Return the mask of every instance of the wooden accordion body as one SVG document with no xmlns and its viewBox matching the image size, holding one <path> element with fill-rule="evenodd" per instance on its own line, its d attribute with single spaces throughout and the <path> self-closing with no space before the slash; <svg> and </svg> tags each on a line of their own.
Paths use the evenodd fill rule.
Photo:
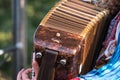
<svg viewBox="0 0 120 80">
<path fill-rule="evenodd" d="M 85 67 L 81 67 L 85 65 L 86 65 L 87 61 L 91 63 L 94 53 L 94 49 L 95 51 L 98 42 L 98 38 L 104 28 L 104 23 L 106 20 L 106 18 L 109 13 L 109 11 L 83 2 L 79 0 L 62 0 L 52 8 L 49 12 L 44 18 L 38 27 L 34 35 L 34 50 L 36 54 L 36 58 L 36 59 L 38 62 L 40 67 L 40 71 L 38 75 L 38 79 L 36 80 L 68 80 L 72 78 L 77 76 L 83 72 L 84 74 L 85 68 L 88 68 L 89 68 L 91 64 L 87 64 L 87 66 Z M 90 57 L 87 55 L 91 55 Z M 41 53 L 39 54 L 36 53 Z"/>
</svg>

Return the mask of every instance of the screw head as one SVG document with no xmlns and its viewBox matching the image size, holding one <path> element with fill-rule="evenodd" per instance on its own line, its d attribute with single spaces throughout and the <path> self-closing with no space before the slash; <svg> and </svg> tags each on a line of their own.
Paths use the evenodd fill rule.
<svg viewBox="0 0 120 80">
<path fill-rule="evenodd" d="M 66 64 L 66 59 L 61 59 L 60 62 L 63 66 L 64 65 Z"/>
<path fill-rule="evenodd" d="M 42 53 L 41 52 L 37 52 L 36 54 L 36 58 L 41 58 L 42 57 Z"/>
</svg>

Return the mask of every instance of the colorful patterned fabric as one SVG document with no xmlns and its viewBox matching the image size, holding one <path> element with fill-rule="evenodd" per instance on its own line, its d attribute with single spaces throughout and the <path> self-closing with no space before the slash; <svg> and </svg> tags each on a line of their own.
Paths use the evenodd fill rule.
<svg viewBox="0 0 120 80">
<path fill-rule="evenodd" d="M 116 16 L 111 22 L 111 23 L 109 27 L 108 33 L 105 41 L 104 42 L 102 50 L 99 57 L 98 58 L 96 62 L 96 67 L 99 68 L 99 66 L 102 66 L 106 64 L 113 54 L 116 46 L 117 40 L 118 38 L 117 37 L 120 31 L 120 26 L 119 28 L 120 24 L 120 11 Z"/>
<path fill-rule="evenodd" d="M 116 27 L 116 26 L 120 20 L 120 11 L 111 22 L 108 30 L 107 35 L 105 40 L 104 45 L 107 45 L 105 44 L 109 37 L 110 37 L 111 33 L 112 32 L 114 27 Z"/>
</svg>

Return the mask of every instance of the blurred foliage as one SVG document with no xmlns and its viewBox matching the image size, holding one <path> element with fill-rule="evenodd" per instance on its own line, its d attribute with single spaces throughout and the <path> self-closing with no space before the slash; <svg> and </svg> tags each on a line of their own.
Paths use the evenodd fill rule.
<svg viewBox="0 0 120 80">
<path fill-rule="evenodd" d="M 27 32 L 26 30 L 27 34 L 27 42 L 26 40 L 27 44 L 28 60 L 28 66 L 32 65 L 31 64 L 31 55 L 33 48 L 33 36 L 36 29 L 39 24 L 44 17 L 47 13 L 55 4 L 55 3 L 59 1 L 60 0 L 33 0 L 35 1 L 31 0 L 26 0 L 26 13 L 27 21 L 26 25 L 28 26 L 26 26 Z M 0 49 L 3 49 L 13 44 L 12 35 L 12 28 L 13 30 L 12 21 L 12 17 L 11 2 L 13 0 L 0 0 Z M 2 64 L 2 67 L 0 64 L 0 78 L 1 76 L 1 72 L 3 76 L 9 74 L 11 77 L 12 73 L 11 75 L 10 73 L 12 69 L 10 68 L 12 67 L 11 64 L 11 57 L 10 57 L 5 61 L 6 62 Z M 5 57 L 9 55 L 3 55 L 1 56 L 0 57 L 0 62 L 5 58 L 7 58 Z"/>
</svg>

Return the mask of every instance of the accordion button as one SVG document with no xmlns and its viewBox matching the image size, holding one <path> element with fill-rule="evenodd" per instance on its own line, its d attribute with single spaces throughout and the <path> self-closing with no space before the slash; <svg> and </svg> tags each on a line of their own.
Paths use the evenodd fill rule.
<svg viewBox="0 0 120 80">
<path fill-rule="evenodd" d="M 60 37 L 60 33 L 56 33 L 56 36 L 59 37 Z"/>
</svg>

